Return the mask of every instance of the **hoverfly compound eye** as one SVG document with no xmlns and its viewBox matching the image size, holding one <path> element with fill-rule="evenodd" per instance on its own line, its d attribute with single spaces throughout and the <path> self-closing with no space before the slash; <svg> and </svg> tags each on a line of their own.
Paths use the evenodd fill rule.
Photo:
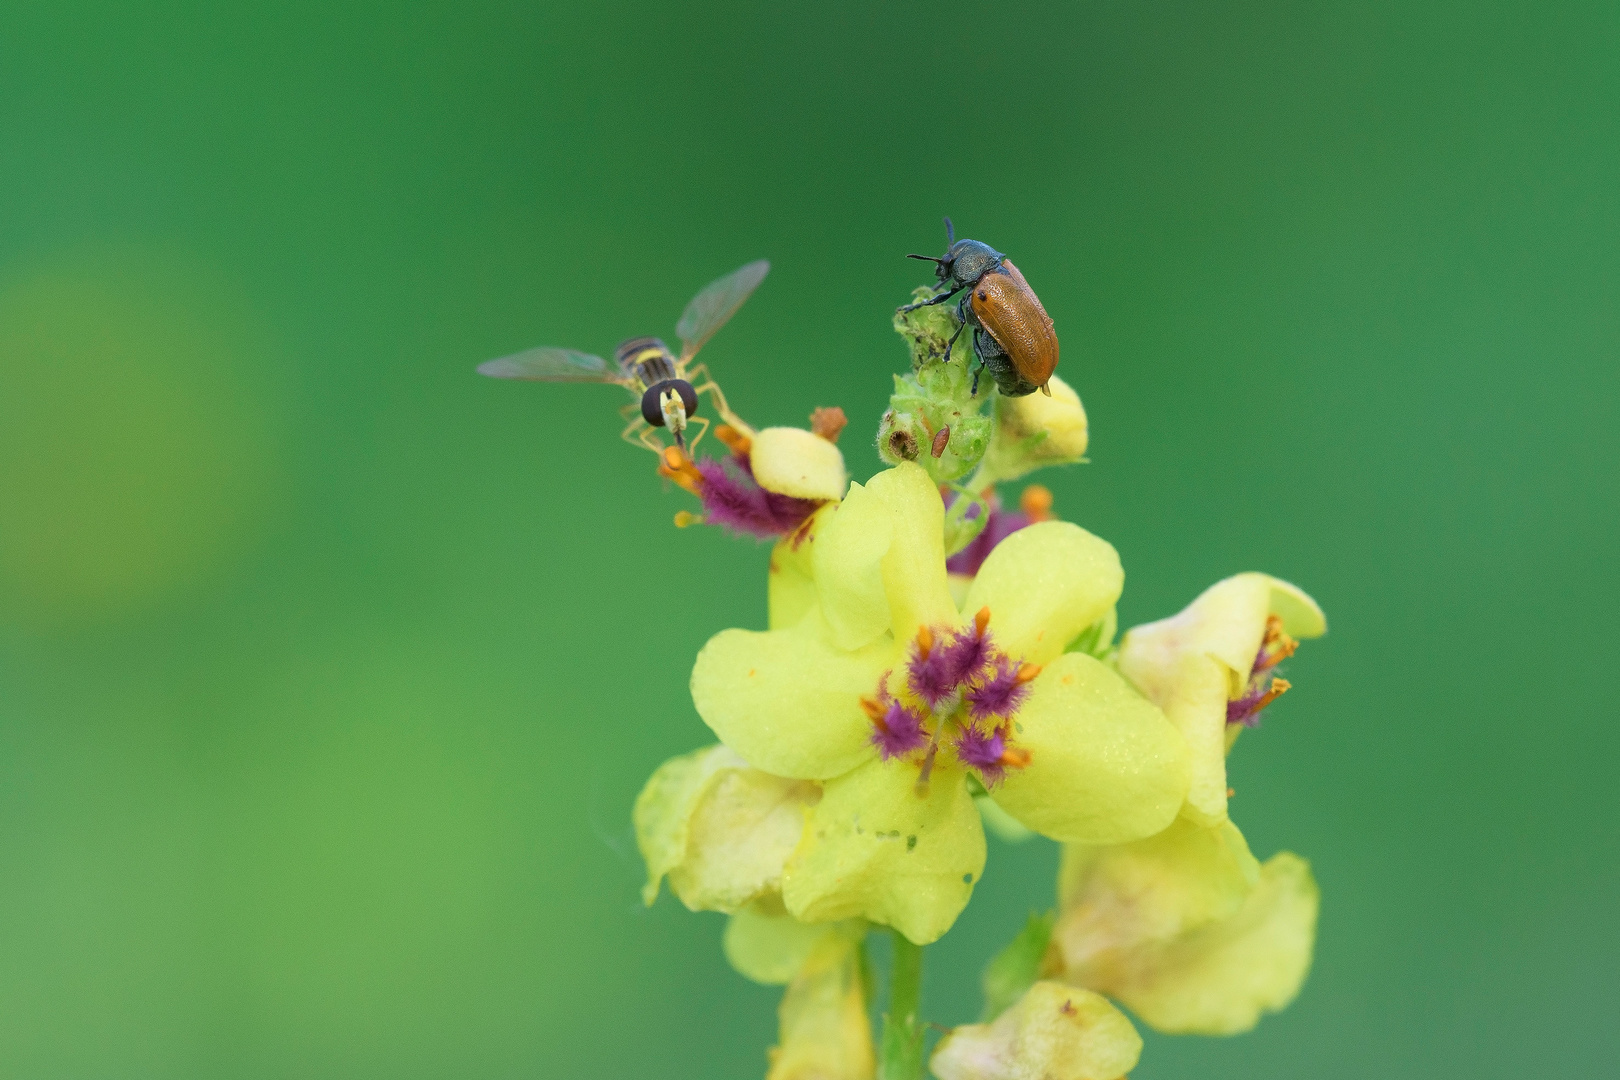
<svg viewBox="0 0 1620 1080">
<path fill-rule="evenodd" d="M 643 418 L 650 425 L 657 427 L 667 427 L 663 409 L 663 399 L 666 393 L 673 391 L 679 398 L 684 409 L 685 415 L 689 418 L 696 414 L 698 409 L 698 397 L 693 387 L 688 381 L 680 379 L 663 380 L 648 387 L 641 397 L 641 410 Z"/>
</svg>

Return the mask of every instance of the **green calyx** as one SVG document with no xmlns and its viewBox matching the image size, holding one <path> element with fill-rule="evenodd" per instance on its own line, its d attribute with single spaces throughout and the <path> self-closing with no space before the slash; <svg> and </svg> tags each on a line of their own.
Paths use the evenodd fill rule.
<svg viewBox="0 0 1620 1080">
<path fill-rule="evenodd" d="M 947 346 L 959 325 L 950 304 L 942 304 L 894 314 L 894 328 L 909 344 L 912 355 L 912 373 L 895 376 L 895 390 L 878 428 L 878 450 L 883 460 L 891 466 L 910 461 L 922 466 L 936 484 L 962 480 L 977 468 L 989 447 L 994 430 L 994 415 L 983 415 L 984 407 L 994 395 L 994 387 L 982 378 L 978 395 L 971 394 L 973 353 L 968 332 L 961 333 L 947 355 Z M 913 293 L 915 300 L 932 296 L 932 289 L 920 288 Z"/>
</svg>

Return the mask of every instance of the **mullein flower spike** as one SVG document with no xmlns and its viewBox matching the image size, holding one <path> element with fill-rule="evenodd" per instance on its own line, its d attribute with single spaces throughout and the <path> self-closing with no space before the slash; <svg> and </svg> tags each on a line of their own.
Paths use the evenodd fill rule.
<svg viewBox="0 0 1620 1080">
<path fill-rule="evenodd" d="M 1083 462 L 1090 430 L 1078 394 L 1054 375 L 1047 394 L 1006 399 L 986 382 L 972 394 L 971 350 L 949 308 L 933 305 L 895 316 L 913 357 L 880 422 L 876 448 L 889 469 L 851 485 L 836 441 L 847 421 L 840 409 L 816 409 L 808 429 L 716 425 L 725 456 L 695 461 L 682 446 L 665 449 L 657 471 L 703 504 L 676 517 L 771 541 L 765 628 L 718 632 L 699 652 L 689 682 L 695 709 L 720 743 L 667 761 L 650 777 L 633 810 L 651 905 L 664 883 L 689 909 L 725 912 L 724 953 L 736 971 L 755 982 L 786 986 L 767 1080 L 921 1080 L 920 948 L 950 930 L 986 869 L 986 822 L 1002 837 L 1046 836 L 1064 845 L 1056 910 L 1032 919 L 987 969 L 985 1022 L 955 1027 L 935 1047 L 928 1064 L 940 1080 L 1120 1080 L 1138 1061 L 1142 1039 L 1109 997 L 1163 1032 L 1241 1032 L 1297 995 L 1310 965 L 1318 902 L 1308 863 L 1286 852 L 1259 863 L 1229 817 L 1225 756 L 1291 684 L 1280 673 L 1300 642 L 1326 631 L 1321 609 L 1298 587 L 1260 573 L 1241 574 L 1214 585 L 1178 615 L 1115 635 L 1124 570 L 1109 543 L 1055 516 L 1051 491 L 1028 484 L 1014 509 L 1003 508 L 996 486 L 1044 467 Z M 878 927 L 894 935 L 890 1009 L 878 1051 L 867 1019 L 873 978 L 863 941 Z"/>
</svg>

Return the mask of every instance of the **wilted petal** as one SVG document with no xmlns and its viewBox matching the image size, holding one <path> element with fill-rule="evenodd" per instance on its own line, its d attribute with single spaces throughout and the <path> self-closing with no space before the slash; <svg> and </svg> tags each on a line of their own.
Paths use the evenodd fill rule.
<svg viewBox="0 0 1620 1080">
<path fill-rule="evenodd" d="M 872 1080 L 875 1064 L 856 943 L 847 936 L 832 934 L 819 939 L 789 986 L 779 1008 L 779 1044 L 771 1049 L 767 1080 Z"/>
<path fill-rule="evenodd" d="M 686 860 L 692 815 L 698 802 L 721 772 L 747 767 L 747 763 L 724 745 L 716 745 L 670 759 L 656 769 L 638 796 L 633 811 L 633 819 L 639 847 L 646 864 L 648 879 L 643 888 L 643 901 L 650 905 L 656 899 L 663 876 Z"/>
<path fill-rule="evenodd" d="M 1143 1041 L 1125 1016 L 1105 999 L 1095 993 L 1043 980 L 1032 985 L 1019 1001 L 990 1024 L 961 1025 L 937 1045 L 929 1065 L 939 1080 L 1120 1080 L 1137 1065 Z"/>
<path fill-rule="evenodd" d="M 1262 865 L 1259 881 L 1238 913 L 1165 944 L 1144 948 L 1126 978 L 1111 991 L 1145 1022 L 1166 1033 L 1237 1034 L 1253 1028 L 1263 1014 L 1283 1009 L 1296 997 L 1310 967 L 1319 902 L 1318 890 L 1306 861 L 1290 853 L 1280 853 Z"/>
<path fill-rule="evenodd" d="M 872 694 L 882 672 L 892 665 L 899 651 L 886 640 L 851 653 L 828 642 L 828 630 L 815 609 L 791 628 L 761 632 L 731 629 L 712 637 L 698 656 L 691 680 L 692 699 L 701 717 L 724 742 L 752 764 L 775 775 L 806 779 L 825 779 L 841 775 L 876 753 L 870 745 L 871 723 L 860 705 L 862 696 Z"/>
<path fill-rule="evenodd" d="M 732 912 L 766 894 L 779 892 L 784 864 L 799 842 L 804 827 L 806 807 L 820 794 L 815 783 L 780 778 L 750 767 L 721 769 L 693 805 L 690 817 L 685 858 L 667 871 L 671 889 L 689 909 Z"/>
<path fill-rule="evenodd" d="M 1013 744 L 1031 755 L 1028 766 L 1008 770 L 1004 781 L 990 793 L 997 803 L 1029 828 L 1058 840 L 1094 843 L 1120 843 L 1158 833 L 1173 821 L 1188 790 L 1184 742 L 1157 707 L 1132 690 L 1112 669 L 1088 655 L 1071 652 L 1049 663 L 1032 684 L 1033 692 L 1014 722 Z"/>
<path fill-rule="evenodd" d="M 1142 944 L 1161 943 L 1235 913 L 1245 902 L 1259 878 L 1260 869 L 1238 829 L 1228 821 L 1210 829 L 1179 817 L 1171 826 L 1155 836 L 1123 845 L 1065 845 L 1059 876 L 1060 918 L 1052 934 L 1069 980 L 1094 989 L 1112 990 Z"/>
<path fill-rule="evenodd" d="M 893 927 L 917 944 L 929 944 L 946 932 L 966 904 L 985 864 L 986 848 L 982 826 L 960 768 L 936 767 L 926 794 L 919 794 L 914 782 L 919 770 L 910 763 L 873 761 L 826 784 L 822 800 L 812 810 L 801 841 L 785 869 L 783 896 L 789 912 L 811 922 L 858 917 Z"/>
<path fill-rule="evenodd" d="M 1188 813 L 1201 824 L 1212 825 L 1226 819 L 1227 783 L 1225 759 L 1228 743 L 1226 702 L 1243 690 L 1263 641 L 1268 614 L 1276 613 L 1283 621 L 1283 630 L 1296 638 L 1310 638 L 1325 632 L 1326 623 L 1318 605 L 1298 587 L 1261 573 L 1243 573 L 1216 583 L 1178 615 L 1131 629 L 1122 640 L 1118 661 L 1120 671 L 1161 708 L 1186 739 L 1191 753 Z"/>
<path fill-rule="evenodd" d="M 857 920 L 834 923 L 806 924 L 787 914 L 779 896 L 773 894 L 730 915 L 722 940 L 725 955 L 735 970 L 756 983 L 782 985 L 788 983 L 802 968 L 817 944 L 828 935 L 840 935 L 857 940 L 864 934 L 865 925 Z"/>
<path fill-rule="evenodd" d="M 837 500 L 843 497 L 848 478 L 841 453 L 833 443 L 804 429 L 788 427 L 774 427 L 758 431 L 752 438 L 749 460 L 755 481 L 766 490 L 796 498 L 815 500 Z"/>
<path fill-rule="evenodd" d="M 1107 614 L 1122 593 L 1124 574 L 1114 547 L 1070 522 L 1051 521 L 1034 524 L 1009 535 L 989 554 L 969 590 L 963 610 L 971 614 L 987 606 L 991 613 L 990 627 L 998 646 L 1011 657 L 1042 665 L 1061 654 L 1070 641 Z"/>
</svg>

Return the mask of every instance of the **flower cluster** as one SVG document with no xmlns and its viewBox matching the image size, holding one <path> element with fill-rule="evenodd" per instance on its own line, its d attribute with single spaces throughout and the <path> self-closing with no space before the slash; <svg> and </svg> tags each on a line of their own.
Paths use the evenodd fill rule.
<svg viewBox="0 0 1620 1080">
<path fill-rule="evenodd" d="M 1299 588 L 1265 574 L 1243 573 L 1212 586 L 1180 614 L 1115 635 L 1125 572 L 1111 544 L 1056 515 L 1050 491 L 1028 485 L 1015 511 L 1002 508 L 995 486 L 1044 466 L 1082 461 L 1088 429 L 1078 395 L 1054 376 L 1050 396 L 967 395 L 966 356 L 948 348 L 955 317 L 931 307 L 898 320 L 914 359 L 878 429 L 886 470 L 851 485 L 835 444 L 843 413 L 818 409 L 810 429 L 718 430 L 729 457 L 699 460 L 667 447 L 658 471 L 702 501 L 704 514 L 678 517 L 772 540 L 766 627 L 720 630 L 698 653 L 689 684 L 695 709 L 718 742 L 662 764 L 639 796 L 633 813 L 653 903 L 664 881 L 689 909 L 726 912 L 725 955 L 751 980 L 786 986 L 769 1079 L 920 1077 L 926 1029 L 917 1012 L 919 949 L 949 931 L 987 867 L 986 828 L 1044 836 L 1063 845 L 1056 908 L 1021 931 L 986 971 L 987 1014 L 940 1039 L 929 1064 L 942 1080 L 1118 1079 L 1135 1066 L 1142 1042 L 1116 1001 L 1157 1030 L 1229 1035 L 1294 998 L 1310 964 L 1318 899 L 1307 863 L 1286 852 L 1258 862 L 1228 815 L 1227 753 L 1289 685 L 1278 673 L 1301 641 L 1326 631 L 1321 609 Z M 871 1041 L 869 932 L 890 930 L 895 960 L 881 1044 Z"/>
</svg>

